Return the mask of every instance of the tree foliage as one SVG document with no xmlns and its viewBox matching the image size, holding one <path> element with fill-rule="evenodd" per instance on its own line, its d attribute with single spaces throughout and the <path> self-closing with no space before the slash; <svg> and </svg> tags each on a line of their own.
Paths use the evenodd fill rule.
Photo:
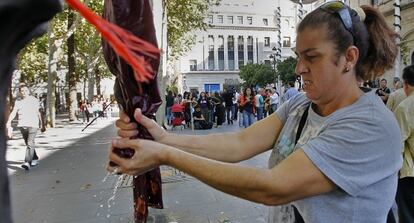
<svg viewBox="0 0 414 223">
<path fill-rule="evenodd" d="M 248 64 L 246 65 L 241 67 L 240 70 L 240 78 L 245 81 L 245 86 L 254 86 L 258 85 L 261 86 L 265 86 L 266 84 L 273 83 L 276 81 L 276 74 L 275 72 L 270 65 L 266 64 Z"/>
<path fill-rule="evenodd" d="M 297 59 L 293 57 L 290 57 L 282 61 L 277 64 L 277 75 L 279 75 L 281 80 L 282 80 L 283 84 L 287 84 L 290 81 L 295 81 L 297 76 L 295 72 L 296 62 L 297 64 Z"/>
<path fill-rule="evenodd" d="M 215 5 L 219 5 L 221 0 L 166 0 L 167 18 L 167 32 L 168 44 L 170 51 L 171 49 L 170 56 L 176 58 L 180 56 L 184 53 L 190 50 L 195 43 L 195 35 L 194 31 L 199 30 L 206 30 L 209 25 L 205 21 L 205 16 L 211 6 Z"/>
<path fill-rule="evenodd" d="M 17 62 L 20 72 L 21 76 L 20 77 L 20 82 L 24 82 L 26 85 L 30 86 L 41 83 L 46 81 L 47 77 L 47 72 L 48 72 L 46 63 L 48 55 L 48 41 L 46 36 L 41 36 L 43 37 L 37 39 L 33 41 L 22 50 L 19 54 Z"/>
</svg>

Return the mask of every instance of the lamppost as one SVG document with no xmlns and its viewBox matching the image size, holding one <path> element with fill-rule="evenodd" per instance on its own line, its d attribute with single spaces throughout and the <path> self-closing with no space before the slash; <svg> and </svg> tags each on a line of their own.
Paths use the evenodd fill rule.
<svg viewBox="0 0 414 223">
<path fill-rule="evenodd" d="M 282 97 L 283 91 L 281 89 L 281 83 L 280 76 L 277 72 L 277 68 L 276 66 L 280 61 L 280 56 L 281 58 L 280 51 L 275 47 L 272 48 L 272 52 L 269 56 L 270 60 L 271 58 L 271 63 L 273 64 L 273 68 L 276 73 L 277 77 L 276 82 L 277 89 L 281 95 Z M 281 104 L 281 97 L 279 97 L 279 104 Z"/>
<path fill-rule="evenodd" d="M 277 84 L 279 85 L 280 83 L 280 78 L 278 74 L 277 75 L 277 70 L 276 66 L 279 61 L 280 63 L 280 57 L 279 52 L 276 47 L 273 47 L 272 50 L 272 52 L 269 57 L 271 60 L 272 65 L 273 63 L 273 68 L 276 73 L 277 77 Z M 279 89 L 280 86 L 278 86 Z"/>
</svg>

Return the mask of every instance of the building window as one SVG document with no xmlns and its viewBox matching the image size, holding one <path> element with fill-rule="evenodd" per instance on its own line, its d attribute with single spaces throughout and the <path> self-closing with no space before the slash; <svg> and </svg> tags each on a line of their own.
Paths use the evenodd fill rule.
<svg viewBox="0 0 414 223">
<path fill-rule="evenodd" d="M 270 37 L 265 37 L 264 40 L 264 46 L 270 46 Z"/>
<path fill-rule="evenodd" d="M 218 36 L 218 66 L 219 66 L 218 69 L 220 70 L 224 70 L 224 37 L 222 36 Z"/>
<path fill-rule="evenodd" d="M 243 36 L 239 36 L 238 39 L 238 60 L 239 70 L 243 65 L 244 67 L 244 40 Z"/>
<path fill-rule="evenodd" d="M 263 19 L 263 24 L 266 26 L 268 26 L 268 19 L 264 18 L 266 19 Z"/>
<path fill-rule="evenodd" d="M 283 47 L 291 47 L 291 38 L 289 37 L 283 37 Z"/>
<path fill-rule="evenodd" d="M 223 22 L 223 15 L 218 15 L 218 23 L 222 24 Z"/>
<path fill-rule="evenodd" d="M 247 60 L 248 58 L 248 63 L 253 63 L 253 37 L 251 36 L 250 35 L 247 39 L 247 46 L 248 56 Z"/>
<path fill-rule="evenodd" d="M 208 54 L 208 69 L 210 70 L 214 70 L 214 39 L 212 35 L 209 35 L 209 39 Z"/>
<path fill-rule="evenodd" d="M 227 42 L 228 40 L 228 62 L 229 70 L 234 70 L 235 68 L 234 61 L 235 63 L 234 58 L 234 38 L 233 36 L 229 36 Z"/>
<path fill-rule="evenodd" d="M 191 60 L 189 61 L 190 67 L 190 71 L 197 71 L 197 60 Z"/>
<path fill-rule="evenodd" d="M 208 23 L 211 24 L 213 23 L 213 15 L 208 15 Z"/>
<path fill-rule="evenodd" d="M 243 16 L 237 16 L 238 24 L 243 24 Z"/>
<path fill-rule="evenodd" d="M 233 24 L 233 16 L 228 16 L 227 19 L 228 24 Z"/>
<path fill-rule="evenodd" d="M 247 19 L 248 25 L 252 25 L 252 17 L 247 17 Z"/>
</svg>

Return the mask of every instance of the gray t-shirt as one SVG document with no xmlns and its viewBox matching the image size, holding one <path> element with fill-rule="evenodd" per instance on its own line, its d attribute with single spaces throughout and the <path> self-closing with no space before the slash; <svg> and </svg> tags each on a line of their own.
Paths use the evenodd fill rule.
<svg viewBox="0 0 414 223">
<path fill-rule="evenodd" d="M 338 110 L 326 117 L 320 116 L 310 108 L 307 120 L 298 143 L 295 148 L 295 139 L 297 127 L 304 110 L 310 103 L 305 94 L 298 94 L 284 104 L 277 110 L 276 114 L 284 124 L 269 161 L 269 167 L 274 166 L 298 148 L 302 148 L 305 153 L 321 172 L 337 185 L 338 189 L 331 192 L 303 199 L 292 203 L 298 208 L 306 223 L 323 223 L 328 222 L 343 223 L 385 223 L 389 211 L 394 201 L 397 185 L 397 174 L 402 165 L 401 150 L 402 146 L 400 130 L 394 116 L 374 93 L 370 92 L 362 96 L 353 104 Z"/>
</svg>

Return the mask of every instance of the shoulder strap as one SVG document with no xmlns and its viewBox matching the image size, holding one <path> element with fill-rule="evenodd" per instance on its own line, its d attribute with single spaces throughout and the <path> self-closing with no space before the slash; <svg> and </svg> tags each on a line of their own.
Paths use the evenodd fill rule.
<svg viewBox="0 0 414 223">
<path fill-rule="evenodd" d="M 308 112 L 311 105 L 311 104 L 310 102 L 309 106 L 307 106 L 300 120 L 296 135 L 295 144 L 296 145 L 300 137 L 304 126 L 308 116 Z"/>
</svg>

